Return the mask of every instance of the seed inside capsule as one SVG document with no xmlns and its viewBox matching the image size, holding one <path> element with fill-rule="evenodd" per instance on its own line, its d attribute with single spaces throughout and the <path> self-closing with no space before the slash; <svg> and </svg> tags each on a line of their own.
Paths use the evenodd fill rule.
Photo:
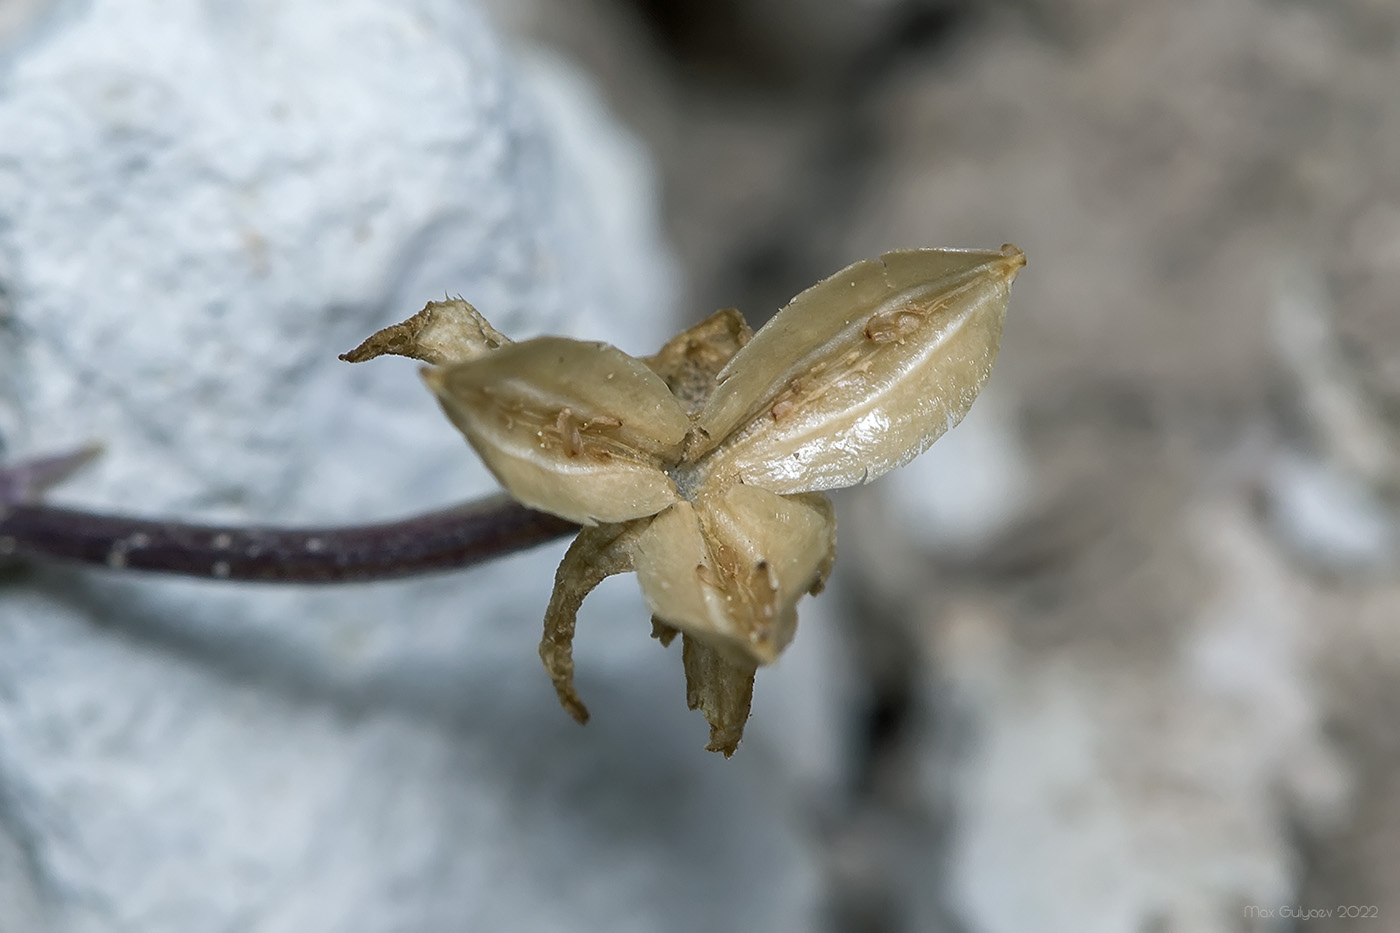
<svg viewBox="0 0 1400 933">
<path fill-rule="evenodd" d="M 567 454 L 570 458 L 576 457 L 583 452 L 583 441 L 579 423 L 570 408 L 564 407 L 558 413 L 555 423 L 555 430 L 564 443 Z"/>
<path fill-rule="evenodd" d="M 864 337 L 877 344 L 897 342 L 901 342 L 916 331 L 927 315 L 937 308 L 921 308 L 913 304 L 907 304 L 903 306 L 876 312 L 870 317 L 863 330 Z"/>
</svg>

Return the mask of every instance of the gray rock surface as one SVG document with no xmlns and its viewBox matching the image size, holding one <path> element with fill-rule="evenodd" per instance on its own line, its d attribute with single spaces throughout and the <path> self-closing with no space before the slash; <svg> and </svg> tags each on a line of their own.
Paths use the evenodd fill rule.
<svg viewBox="0 0 1400 933">
<path fill-rule="evenodd" d="M 584 61 L 661 156 L 678 248 L 698 294 L 756 312 L 857 257 L 900 246 L 1016 244 L 1027 251 L 990 390 L 960 427 L 910 467 L 839 497 L 850 644 L 874 714 L 829 851 L 845 888 L 844 929 L 997 930 L 1355 930 L 1360 915 L 1393 928 L 1400 910 L 1400 584 L 1396 574 L 1400 412 L 1400 4 L 1363 0 L 1156 3 L 1146 0 L 1032 0 L 1020 3 L 834 2 L 790 30 L 815 4 L 782 0 L 629 4 L 595 0 L 495 0 L 524 29 Z M 1283 908 L 1324 909 L 1357 907 L 1302 922 Z"/>
<path fill-rule="evenodd" d="M 927 785 L 946 790 L 955 818 L 949 841 L 949 900 L 986 933 L 1028 930 L 1148 930 L 1230 931 L 1273 928 L 1254 912 L 1299 903 L 1300 869 L 1290 850 L 1290 832 L 1335 822 L 1346 802 L 1348 775 L 1323 738 L 1317 689 L 1308 676 L 1316 634 L 1309 629 L 1309 593 L 1242 507 L 1219 501 L 1191 503 L 1172 533 L 1210 569 L 1200 603 L 1175 631 L 1155 631 L 1160 647 L 1154 656 L 1137 656 L 1086 636 L 1050 646 L 1035 643 L 1006 616 L 969 601 L 951 611 L 938 632 L 936 650 L 951 703 L 965 716 L 963 748 L 931 747 Z M 1102 632 L 1164 625 L 1120 593 L 1101 590 L 1072 607 L 1077 624 Z M 1164 574 L 1174 570 L 1163 557 L 1154 569 Z M 1128 579 L 1120 590 L 1142 589 L 1144 584 Z"/>
<path fill-rule="evenodd" d="M 451 502 L 495 488 L 402 360 L 349 368 L 334 355 L 442 293 L 464 294 L 508 334 L 573 333 L 648 352 L 672 329 L 673 274 L 658 235 L 645 158 L 557 68 L 519 65 L 470 6 L 451 0 L 196 4 L 100 0 L 51 8 L 8 42 L 0 88 L 0 454 L 15 456 L 100 439 L 107 455 L 57 498 L 100 508 L 206 519 L 359 522 Z M 622 930 L 806 929 L 817 885 L 793 786 L 829 777 L 833 732 L 802 665 L 826 669 L 818 633 L 757 688 L 757 725 L 731 762 L 703 753 L 704 721 L 685 710 L 679 658 L 647 639 L 646 613 L 632 580 L 609 581 L 586 605 L 579 633 L 579 682 L 595 718 L 581 731 L 558 709 L 534 650 L 559 545 L 468 572 L 411 583 L 286 591 L 34 568 L 0 575 L 0 930 Z"/>
</svg>

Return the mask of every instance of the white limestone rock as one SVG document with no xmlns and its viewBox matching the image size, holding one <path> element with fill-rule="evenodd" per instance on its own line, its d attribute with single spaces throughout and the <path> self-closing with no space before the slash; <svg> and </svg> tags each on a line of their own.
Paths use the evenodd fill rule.
<svg viewBox="0 0 1400 933">
<path fill-rule="evenodd" d="M 946 791 L 953 824 L 944 858 L 947 900 L 968 929 L 982 932 L 1184 930 L 1203 932 L 1274 929 L 1298 898 L 1301 869 L 1293 844 L 1297 829 L 1336 825 L 1345 810 L 1349 776 L 1324 736 L 1321 703 L 1311 669 L 1318 639 L 1306 583 L 1299 581 L 1240 504 L 1196 502 L 1183 514 L 1190 541 L 1214 574 L 1193 611 L 1157 638 L 1156 649 L 1114 650 L 1086 607 L 1084 631 L 1055 646 L 1018 643 L 1001 619 L 965 604 L 939 637 L 947 697 L 964 722 L 957 739 L 929 749 L 927 786 Z M 1102 605 L 1122 608 L 1129 603 L 1099 594 Z"/>
<path fill-rule="evenodd" d="M 673 274 L 660 246 L 644 157 L 554 72 L 530 71 L 553 91 L 537 92 L 471 6 L 454 0 L 169 4 L 146 0 L 96 0 L 53 7 L 0 61 L 0 451 L 12 457 L 100 439 L 107 455 L 56 497 L 89 506 L 202 519 L 358 522 L 448 503 L 495 488 L 404 360 L 348 367 L 335 354 L 445 292 L 467 296 L 507 333 L 571 332 L 647 353 L 672 329 Z M 656 647 L 635 584 L 624 580 L 595 594 L 579 623 L 579 686 L 595 717 L 581 730 L 559 710 L 534 652 L 542 611 L 561 545 L 428 581 L 323 589 L 269 589 L 42 569 L 0 576 L 0 929 L 108 930 L 771 929 L 807 928 L 816 876 L 775 756 L 759 728 L 731 763 L 704 753 L 704 720 L 685 710 L 679 655 Z"/>
</svg>

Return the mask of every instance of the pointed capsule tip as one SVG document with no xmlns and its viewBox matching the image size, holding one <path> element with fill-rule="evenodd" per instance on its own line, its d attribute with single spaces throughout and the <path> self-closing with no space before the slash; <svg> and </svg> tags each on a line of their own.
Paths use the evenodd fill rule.
<svg viewBox="0 0 1400 933">
<path fill-rule="evenodd" d="M 1024 252 L 1011 243 L 1005 243 L 1001 248 L 1009 277 L 1014 279 L 1021 268 L 1025 266 L 1027 261 Z"/>
</svg>

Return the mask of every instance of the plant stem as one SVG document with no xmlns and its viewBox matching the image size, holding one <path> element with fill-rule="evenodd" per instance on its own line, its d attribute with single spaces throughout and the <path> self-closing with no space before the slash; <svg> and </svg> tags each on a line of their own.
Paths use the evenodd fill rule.
<svg viewBox="0 0 1400 933">
<path fill-rule="evenodd" d="M 15 558 L 73 562 L 120 570 L 136 570 L 219 580 L 290 583 L 363 582 L 398 578 L 465 567 L 542 544 L 576 530 L 578 526 L 551 515 L 531 510 L 501 495 L 399 521 L 359 526 L 310 528 L 234 527 L 180 523 L 103 514 L 44 505 L 29 500 L 93 456 L 91 451 L 0 467 L 0 561 Z"/>
</svg>

